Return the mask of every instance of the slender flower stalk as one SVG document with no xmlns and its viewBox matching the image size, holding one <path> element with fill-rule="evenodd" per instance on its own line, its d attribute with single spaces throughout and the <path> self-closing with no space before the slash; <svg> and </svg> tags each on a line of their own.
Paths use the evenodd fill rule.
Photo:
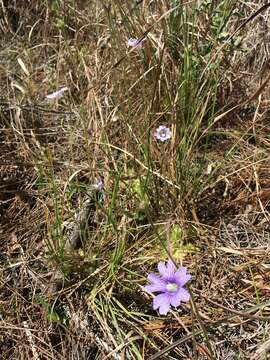
<svg viewBox="0 0 270 360">
<path fill-rule="evenodd" d="M 148 279 L 152 284 L 144 286 L 144 289 L 151 293 L 159 293 L 155 297 L 153 302 L 153 306 L 154 310 L 159 310 L 160 315 L 166 315 L 172 306 L 176 307 L 180 306 L 181 302 L 186 302 L 190 300 L 190 296 L 187 290 L 183 286 L 191 279 L 191 275 L 187 274 L 187 268 L 181 267 L 175 271 L 175 267 L 173 261 L 169 260 L 166 265 L 163 261 L 158 264 L 159 276 L 153 273 L 148 274 Z"/>
</svg>

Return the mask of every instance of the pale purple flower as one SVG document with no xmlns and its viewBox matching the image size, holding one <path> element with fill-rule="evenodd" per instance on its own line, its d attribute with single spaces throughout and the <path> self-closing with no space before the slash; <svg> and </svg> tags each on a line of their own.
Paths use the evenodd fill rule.
<svg viewBox="0 0 270 360">
<path fill-rule="evenodd" d="M 101 180 L 96 181 L 93 185 L 93 188 L 98 191 L 101 191 L 103 189 L 104 185 L 103 181 Z"/>
<path fill-rule="evenodd" d="M 141 49 L 143 45 L 143 43 L 145 39 L 141 40 L 140 39 L 130 38 L 127 43 L 128 47 L 137 48 L 137 49 Z"/>
<path fill-rule="evenodd" d="M 159 313 L 162 315 L 166 315 L 170 309 L 170 306 L 176 307 L 180 306 L 180 303 L 189 301 L 190 296 L 187 290 L 182 287 L 192 278 L 187 272 L 187 268 L 181 267 L 175 271 L 175 267 L 173 261 L 169 260 L 166 265 L 163 261 L 158 264 L 159 276 L 153 273 L 148 274 L 148 279 L 152 284 L 144 286 L 144 289 L 151 293 L 160 293 L 154 296 L 153 306 L 154 310 L 159 309 Z"/>
<path fill-rule="evenodd" d="M 155 138 L 163 142 L 171 138 L 172 136 L 172 131 L 168 128 L 166 126 L 160 125 L 156 130 L 154 134 Z"/>
<path fill-rule="evenodd" d="M 68 87 L 64 87 L 60 89 L 59 90 L 52 93 L 46 96 L 47 99 L 52 100 L 59 98 L 62 96 L 63 96 L 64 92 L 68 90 Z"/>
</svg>

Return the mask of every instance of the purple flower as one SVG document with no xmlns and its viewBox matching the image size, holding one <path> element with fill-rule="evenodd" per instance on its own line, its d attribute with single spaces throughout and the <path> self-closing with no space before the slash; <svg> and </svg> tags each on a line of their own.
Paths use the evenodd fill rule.
<svg viewBox="0 0 270 360">
<path fill-rule="evenodd" d="M 133 38 L 130 38 L 127 43 L 127 46 L 130 47 L 134 48 L 141 49 L 143 45 L 144 39 L 142 40 L 137 39 Z"/>
<path fill-rule="evenodd" d="M 59 90 L 52 93 L 46 96 L 47 99 L 52 100 L 59 98 L 64 94 L 64 92 L 68 90 L 68 87 L 64 87 L 60 89 Z"/>
<path fill-rule="evenodd" d="M 187 268 L 181 266 L 175 273 L 175 267 L 173 261 L 169 260 L 166 266 L 164 262 L 160 262 L 158 265 L 160 276 L 153 273 L 148 274 L 148 279 L 152 284 L 144 286 L 144 289 L 151 293 L 157 292 L 158 293 L 155 297 L 153 302 L 153 306 L 154 310 L 159 309 L 159 313 L 162 315 L 166 315 L 170 309 L 171 305 L 175 307 L 180 306 L 181 301 L 186 302 L 190 300 L 190 296 L 187 290 L 182 287 L 192 278 L 187 272 Z"/>
<path fill-rule="evenodd" d="M 101 191 L 103 189 L 104 185 L 103 181 L 101 180 L 97 180 L 93 185 L 93 189 L 98 190 L 96 191 Z"/>
<path fill-rule="evenodd" d="M 154 134 L 155 138 L 163 142 L 171 138 L 172 136 L 172 131 L 168 128 L 166 126 L 160 125 L 156 130 Z"/>
</svg>

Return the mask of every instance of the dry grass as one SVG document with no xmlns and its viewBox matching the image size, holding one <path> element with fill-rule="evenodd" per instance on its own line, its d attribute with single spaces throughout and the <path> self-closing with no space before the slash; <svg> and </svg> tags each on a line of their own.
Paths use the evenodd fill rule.
<svg viewBox="0 0 270 360">
<path fill-rule="evenodd" d="M 267 359 L 269 348 L 269 270 L 269 199 L 270 193 L 268 83 L 269 69 L 268 8 L 246 22 L 265 2 L 219 1 L 71 1 L 0 1 L 0 81 L 0 350 L 2 359 L 255 359 Z M 193 300 L 166 316 L 160 316 L 151 308 L 151 297 L 142 290 L 148 272 L 154 270 L 158 262 L 167 258 L 168 249 L 176 261 L 188 267 L 193 277 L 190 287 Z M 153 132 L 162 123 L 173 129 L 173 138 L 162 145 L 154 139 Z M 45 96 L 62 86 L 69 86 L 68 92 L 59 100 L 49 101 Z M 130 37 L 146 39 L 142 50 L 127 49 L 127 41 Z M 96 191 L 92 185 L 102 178 L 104 190 Z"/>
</svg>

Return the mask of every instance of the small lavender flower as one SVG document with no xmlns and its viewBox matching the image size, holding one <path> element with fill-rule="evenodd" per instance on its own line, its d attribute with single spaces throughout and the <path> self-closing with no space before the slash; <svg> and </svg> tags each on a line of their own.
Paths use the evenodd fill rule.
<svg viewBox="0 0 270 360">
<path fill-rule="evenodd" d="M 170 309 L 171 305 L 175 307 L 180 306 L 181 301 L 186 302 L 190 300 L 190 296 L 187 290 L 182 287 L 192 278 L 187 272 L 187 268 L 181 266 L 175 273 L 175 267 L 173 261 L 169 260 L 166 267 L 165 262 L 160 262 L 158 265 L 158 269 L 161 276 L 151 273 L 148 275 L 148 279 L 152 284 L 144 286 L 144 289 L 151 293 L 158 292 L 159 294 L 155 296 L 153 303 L 154 310 L 159 309 L 159 313 L 162 315 L 166 315 Z"/>
<path fill-rule="evenodd" d="M 166 126 L 160 125 L 156 130 L 154 134 L 155 138 L 163 142 L 171 138 L 172 136 L 172 131 L 168 128 Z"/>
<path fill-rule="evenodd" d="M 62 96 L 63 96 L 64 92 L 68 90 L 68 87 L 64 87 L 60 89 L 59 90 L 52 93 L 46 96 L 47 99 L 52 100 L 59 98 Z"/>
<path fill-rule="evenodd" d="M 144 39 L 142 40 L 137 39 L 133 38 L 130 38 L 127 43 L 128 47 L 137 48 L 137 49 L 141 49 L 143 45 Z"/>
<path fill-rule="evenodd" d="M 104 185 L 103 181 L 101 180 L 96 181 L 93 185 L 93 188 L 98 191 L 101 191 L 103 189 Z"/>
</svg>

